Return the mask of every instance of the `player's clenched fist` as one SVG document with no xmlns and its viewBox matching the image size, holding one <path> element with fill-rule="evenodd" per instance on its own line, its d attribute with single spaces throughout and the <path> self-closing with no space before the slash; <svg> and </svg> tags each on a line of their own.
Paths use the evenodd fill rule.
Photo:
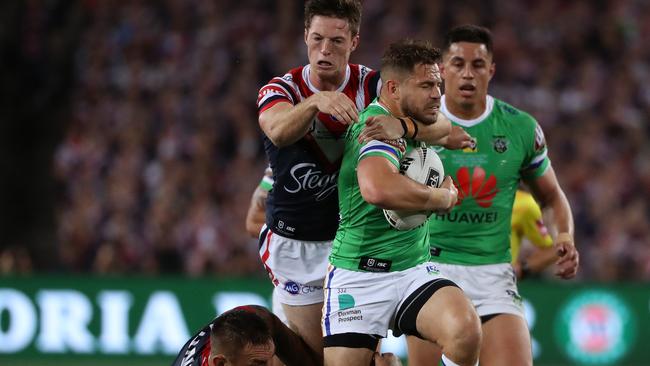
<svg viewBox="0 0 650 366">
<path fill-rule="evenodd" d="M 461 127 L 454 125 L 452 127 L 446 143 L 445 148 L 454 150 L 458 149 L 469 148 L 475 148 L 476 141 Z M 446 118 L 443 114 L 441 118 Z"/>
<path fill-rule="evenodd" d="M 456 205 L 458 197 L 458 191 L 456 187 L 453 182 L 452 178 L 450 176 L 446 176 L 441 186 L 441 188 L 445 188 L 449 190 L 449 205 L 446 209 L 446 210 L 450 210 Z"/>
<path fill-rule="evenodd" d="M 557 270 L 555 274 L 562 279 L 570 279 L 576 276 L 579 265 L 579 254 L 574 244 L 572 235 L 565 233 L 558 234 L 554 245 L 559 258 L 557 262 Z"/>
<path fill-rule="evenodd" d="M 323 91 L 315 94 L 311 96 L 316 107 L 320 112 L 332 115 L 335 118 L 340 122 L 347 125 L 355 123 L 358 119 L 358 113 L 356 105 L 352 102 L 348 96 L 340 92 L 330 91 Z"/>
</svg>

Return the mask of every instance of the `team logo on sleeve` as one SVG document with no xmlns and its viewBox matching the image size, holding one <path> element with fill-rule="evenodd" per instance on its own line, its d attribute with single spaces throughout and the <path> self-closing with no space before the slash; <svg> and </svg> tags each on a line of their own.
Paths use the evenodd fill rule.
<svg viewBox="0 0 650 366">
<path fill-rule="evenodd" d="M 504 137 L 506 136 L 494 136 L 493 142 L 493 146 L 494 150 L 498 153 L 502 153 L 506 151 L 508 148 L 509 141 Z"/>
</svg>

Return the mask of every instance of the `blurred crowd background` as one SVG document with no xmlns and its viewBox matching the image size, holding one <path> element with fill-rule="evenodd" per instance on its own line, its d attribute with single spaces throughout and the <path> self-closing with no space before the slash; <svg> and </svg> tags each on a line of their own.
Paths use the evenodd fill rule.
<svg viewBox="0 0 650 366">
<path fill-rule="evenodd" d="M 0 6 L 2 152 L 2 217 L 0 231 L 0 272 L 8 273 L 47 271 L 110 273 L 254 274 L 264 276 L 257 254 L 257 242 L 244 233 L 244 219 L 251 193 L 260 180 L 266 163 L 256 112 L 256 91 L 272 77 L 307 62 L 303 37 L 302 0 L 225 0 L 107 1 L 27 0 L 2 2 Z M 360 48 L 353 53 L 352 61 L 376 68 L 385 45 L 405 36 L 427 39 L 440 46 L 444 32 L 455 24 L 476 23 L 490 27 L 495 37 L 496 75 L 491 84 L 491 94 L 533 114 L 545 129 L 553 165 L 572 205 L 576 223 L 576 242 L 582 255 L 579 280 L 650 280 L 650 3 L 640 0 L 562 1 L 558 0 L 496 1 L 364 0 Z"/>
</svg>

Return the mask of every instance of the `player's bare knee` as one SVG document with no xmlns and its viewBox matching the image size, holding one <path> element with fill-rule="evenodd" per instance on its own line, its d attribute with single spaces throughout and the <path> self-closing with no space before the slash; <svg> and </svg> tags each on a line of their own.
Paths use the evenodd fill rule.
<svg viewBox="0 0 650 366">
<path fill-rule="evenodd" d="M 480 347 L 482 335 L 480 323 L 477 316 L 471 316 L 474 314 L 467 314 L 456 329 L 458 330 L 453 336 L 452 346 L 471 357 L 477 357 Z"/>
<path fill-rule="evenodd" d="M 440 341 L 444 354 L 457 361 L 471 364 L 476 361 L 480 347 L 482 334 L 480 320 L 473 309 L 466 310 L 458 309 L 450 310 Z"/>
</svg>

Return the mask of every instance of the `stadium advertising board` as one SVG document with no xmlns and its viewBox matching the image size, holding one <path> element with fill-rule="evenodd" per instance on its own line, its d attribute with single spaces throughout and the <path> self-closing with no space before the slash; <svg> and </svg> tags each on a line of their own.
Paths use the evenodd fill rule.
<svg viewBox="0 0 650 366">
<path fill-rule="evenodd" d="M 188 338 L 214 316 L 237 305 L 252 303 L 269 306 L 271 287 L 265 279 L 147 278 L 43 277 L 5 277 L 0 280 L 0 360 L 2 364 L 21 364 L 28 359 L 30 364 L 38 364 L 39 359 L 61 360 L 84 359 L 91 363 L 95 360 L 125 360 L 134 365 L 155 361 L 167 365 Z M 650 339 L 650 288 L 642 284 L 621 284 L 611 287 L 582 285 L 576 286 L 542 283 L 524 283 L 521 288 L 532 338 L 535 365 L 650 365 L 650 348 L 641 341 Z M 384 350 L 406 356 L 403 339 L 390 338 L 383 343 Z"/>
</svg>

